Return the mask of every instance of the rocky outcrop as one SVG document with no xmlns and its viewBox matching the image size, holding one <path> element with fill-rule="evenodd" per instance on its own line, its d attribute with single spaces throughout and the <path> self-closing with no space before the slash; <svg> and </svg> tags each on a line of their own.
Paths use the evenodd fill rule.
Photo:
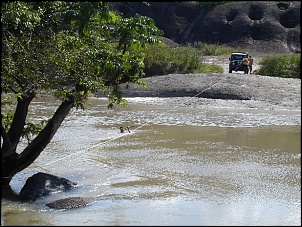
<svg viewBox="0 0 302 227">
<path fill-rule="evenodd" d="M 65 178 L 55 176 L 50 174 L 39 172 L 28 178 L 25 184 L 21 190 L 18 196 L 18 197 L 20 201 L 31 202 L 35 201 L 37 199 L 42 197 L 56 192 L 65 191 L 69 190 L 77 186 L 77 183 L 71 181 Z"/>
<path fill-rule="evenodd" d="M 196 25 L 196 27 L 190 38 L 195 41 L 198 40 L 204 42 L 210 41 L 213 43 L 227 44 L 228 46 L 239 47 L 250 52 L 253 50 L 257 52 L 267 51 L 271 53 L 288 53 L 297 51 L 301 51 L 300 40 L 301 31 L 300 22 L 300 14 L 301 2 L 288 2 L 281 5 L 281 2 L 271 1 L 272 2 L 265 1 L 261 2 L 257 1 L 251 1 L 247 2 L 239 2 L 218 6 L 209 11 Z"/>
<path fill-rule="evenodd" d="M 130 17 L 137 13 L 152 18 L 158 28 L 164 31 L 164 36 L 179 44 L 202 42 L 212 44 L 223 44 L 250 52 L 267 53 L 284 53 L 301 52 L 300 38 L 301 34 L 300 17 L 301 5 L 301 1 L 247 1 L 233 2 L 215 7 L 209 10 L 200 7 L 196 1 L 182 2 L 110 2 L 111 9 L 118 11 L 125 17 Z"/>
</svg>

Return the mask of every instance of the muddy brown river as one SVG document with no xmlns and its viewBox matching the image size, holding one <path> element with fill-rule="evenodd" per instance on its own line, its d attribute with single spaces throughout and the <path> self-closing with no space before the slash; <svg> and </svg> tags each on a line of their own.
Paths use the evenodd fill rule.
<svg viewBox="0 0 302 227">
<path fill-rule="evenodd" d="M 127 226 L 182 225 L 186 226 L 195 225 L 223 225 L 252 226 L 267 225 L 288 226 L 301 226 L 301 110 L 283 110 L 235 109 L 227 106 L 221 108 L 208 104 L 204 106 L 165 105 L 173 102 L 173 98 L 166 99 L 156 98 L 128 98 L 129 106 L 110 110 L 106 109 L 107 101 L 102 98 L 90 98 L 87 110 L 72 111 L 68 116 L 47 148 L 31 166 L 15 176 L 11 183 L 12 188 L 19 193 L 27 178 L 40 171 L 67 178 L 78 183 L 78 187 L 70 191 L 57 193 L 37 200 L 32 203 L 24 203 L 2 199 L 1 204 L 1 226 L 19 225 L 36 226 L 40 225 L 57 226 Z M 57 210 L 47 207 L 46 203 L 71 196 L 96 197 L 95 202 L 89 206 L 70 210 Z M 31 118 L 39 121 L 54 111 L 59 103 L 53 98 L 36 99 L 31 109 L 32 113 Z M 130 132 L 119 133 L 119 126 L 131 126 Z M 175 97 L 174 102 L 183 104 L 188 100 Z"/>
</svg>

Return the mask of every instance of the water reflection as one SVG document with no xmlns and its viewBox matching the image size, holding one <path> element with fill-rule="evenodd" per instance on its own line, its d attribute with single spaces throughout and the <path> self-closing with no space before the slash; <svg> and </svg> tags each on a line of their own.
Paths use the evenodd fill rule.
<svg viewBox="0 0 302 227">
<path fill-rule="evenodd" d="M 42 171 L 68 178 L 79 183 L 79 187 L 67 193 L 57 193 L 28 204 L 2 200 L 1 221 L 3 225 L 170 225 L 301 225 L 301 219 L 301 130 L 298 118 L 300 113 L 288 111 L 273 111 L 221 110 L 169 108 L 138 103 L 133 103 L 127 108 L 121 108 L 114 110 L 106 110 L 106 101 L 92 98 L 89 103 L 90 107 L 86 110 L 71 113 L 56 134 L 52 143 L 32 165 L 13 179 L 12 187 L 19 192 L 27 178 L 38 171 Z M 45 204 L 52 201 L 71 196 L 95 197 L 98 202 L 80 209 L 60 211 L 47 208 Z M 56 103 L 39 101 L 33 108 L 34 117 L 54 110 Z M 134 125 L 130 133 L 119 134 L 119 125 Z"/>
</svg>

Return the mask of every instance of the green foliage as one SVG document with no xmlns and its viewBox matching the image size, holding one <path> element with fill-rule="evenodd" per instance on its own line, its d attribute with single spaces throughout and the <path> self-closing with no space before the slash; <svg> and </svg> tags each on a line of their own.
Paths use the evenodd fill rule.
<svg viewBox="0 0 302 227">
<path fill-rule="evenodd" d="M 25 138 L 27 139 L 28 145 L 34 137 L 35 135 L 36 137 L 43 128 L 43 126 L 48 122 L 44 120 L 39 123 L 36 124 L 28 122 L 27 124 L 26 122 L 22 135 L 22 139 Z"/>
<path fill-rule="evenodd" d="M 37 135 L 41 130 L 47 121 L 43 120 L 41 122 L 37 123 L 33 123 L 29 122 L 25 124 L 25 126 L 23 130 L 21 139 L 26 138 L 28 143 L 30 143 L 33 137 Z M 3 128 L 4 126 L 5 131 L 8 131 L 10 128 L 12 124 L 14 118 L 14 114 L 12 111 L 8 110 L 7 111 L 3 111 L 3 113 L 1 113 L 1 119 Z M 3 97 L 1 100 L 1 105 L 9 105 L 9 106 L 13 105 L 12 98 L 14 97 L 10 96 L 6 96 L 8 97 Z"/>
<path fill-rule="evenodd" d="M 157 36 L 164 33 L 155 26 L 153 19 L 144 16 L 136 15 L 130 18 L 123 18 L 115 12 L 110 11 L 108 2 L 66 2 L 62 1 L 46 2 L 26 2 L 19 1 L 15 2 L 2 2 L 2 65 L 1 88 L 3 93 L 14 93 L 19 97 L 28 93 L 37 94 L 42 91 L 51 92 L 63 101 L 74 102 L 75 108 L 84 108 L 89 94 L 96 92 L 101 92 L 109 97 L 110 107 L 119 104 L 127 104 L 118 88 L 121 83 L 134 83 L 144 86 L 144 83 L 139 82 L 139 78 L 144 77 L 144 54 L 135 50 L 161 41 Z M 35 132 L 36 127 L 28 123 L 26 129 Z"/>
<path fill-rule="evenodd" d="M 161 44 L 150 46 L 144 51 L 145 55 L 145 72 L 146 76 L 163 75 L 175 73 L 189 73 L 212 72 L 223 72 L 222 67 L 204 64 L 200 63 L 200 53 L 197 48 L 189 47 L 172 47 L 162 42 Z"/>
<path fill-rule="evenodd" d="M 255 73 L 262 75 L 277 77 L 292 78 L 300 78 L 301 80 L 301 54 L 294 54 L 290 55 L 286 54 L 280 54 L 282 55 L 277 55 L 267 56 L 262 58 L 259 63 L 260 67 Z"/>
<path fill-rule="evenodd" d="M 195 73 L 223 73 L 223 67 L 220 66 L 215 64 L 207 64 L 202 63 L 198 65 L 200 66 L 195 70 Z"/>
<path fill-rule="evenodd" d="M 165 44 L 159 44 L 148 48 L 145 52 L 146 55 L 145 60 L 145 72 L 147 76 L 160 75 L 168 74 L 173 73 L 182 73 L 191 72 L 195 68 L 196 68 L 198 64 L 198 60 L 196 54 L 193 49 L 186 48 L 180 47 L 173 48 Z"/>
<path fill-rule="evenodd" d="M 13 120 L 14 114 L 11 112 L 7 112 L 5 113 L 1 113 L 1 118 L 2 124 L 5 130 L 8 131 L 11 126 Z"/>
<path fill-rule="evenodd" d="M 240 49 L 234 49 L 234 48 L 223 45 L 215 44 L 208 44 L 201 42 L 196 42 L 192 45 L 199 50 L 200 50 L 202 55 L 211 56 L 226 56 L 230 55 L 231 52 L 242 52 L 242 50 Z"/>
<path fill-rule="evenodd" d="M 215 7 L 216 6 L 230 3 L 231 2 L 233 1 L 198 1 L 198 5 L 203 8 L 210 9 Z"/>
<path fill-rule="evenodd" d="M 156 43 L 160 41 L 156 36 L 163 33 L 157 28 L 151 18 L 137 15 L 131 18 L 124 18 L 108 10 L 108 3 L 100 2 L 11 2 L 2 4 L 3 14 L 3 27 L 4 41 L 2 58 L 4 79 L 1 84 L 3 91 L 7 92 L 22 93 L 28 90 L 43 90 L 47 91 L 57 89 L 56 94 L 64 100 L 69 96 L 77 95 L 78 105 L 85 98 L 88 91 L 109 91 L 111 85 L 115 86 L 122 82 L 137 83 L 139 78 L 143 77 L 144 55 L 133 51 L 136 46 Z"/>
<path fill-rule="evenodd" d="M 120 18 L 116 24 L 113 34 L 113 37 L 118 40 L 118 48 L 122 50 L 124 54 L 129 46 L 137 44 L 144 46 L 148 43 L 148 44 L 152 44 L 160 42 L 157 38 L 153 37 L 154 34 L 158 35 L 162 35 L 163 33 L 162 31 L 158 30 L 154 23 L 153 19 L 137 14 L 133 17 L 129 18 Z"/>
</svg>

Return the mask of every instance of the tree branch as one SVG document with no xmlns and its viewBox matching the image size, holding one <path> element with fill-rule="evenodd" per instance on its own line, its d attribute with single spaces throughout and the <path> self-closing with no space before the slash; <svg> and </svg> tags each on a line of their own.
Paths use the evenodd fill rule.
<svg viewBox="0 0 302 227">
<path fill-rule="evenodd" d="M 25 124 L 25 120 L 27 116 L 29 106 L 35 95 L 34 93 L 29 93 L 27 94 L 23 94 L 22 97 L 17 99 L 18 101 L 17 108 L 16 108 L 12 124 L 9 130 L 8 134 L 9 138 L 14 150 L 16 150 L 16 148 L 20 140 L 21 135 L 22 135 Z"/>
<path fill-rule="evenodd" d="M 26 168 L 35 161 L 35 160 L 45 148 L 49 143 L 61 125 L 61 124 L 70 111 L 74 106 L 74 100 L 68 100 L 70 101 L 65 101 L 60 105 L 52 118 L 44 128 L 34 140 L 25 148 L 23 152 L 18 155 L 18 160 L 13 171 L 16 173 L 21 171 Z"/>
<path fill-rule="evenodd" d="M 15 153 L 15 149 L 14 151 L 13 146 L 11 142 L 10 141 L 8 134 L 7 134 L 5 129 L 2 124 L 1 133 L 1 137 L 3 138 L 3 142 L 1 150 L 2 154 L 2 159 L 8 157 L 8 156 L 13 154 Z"/>
</svg>

